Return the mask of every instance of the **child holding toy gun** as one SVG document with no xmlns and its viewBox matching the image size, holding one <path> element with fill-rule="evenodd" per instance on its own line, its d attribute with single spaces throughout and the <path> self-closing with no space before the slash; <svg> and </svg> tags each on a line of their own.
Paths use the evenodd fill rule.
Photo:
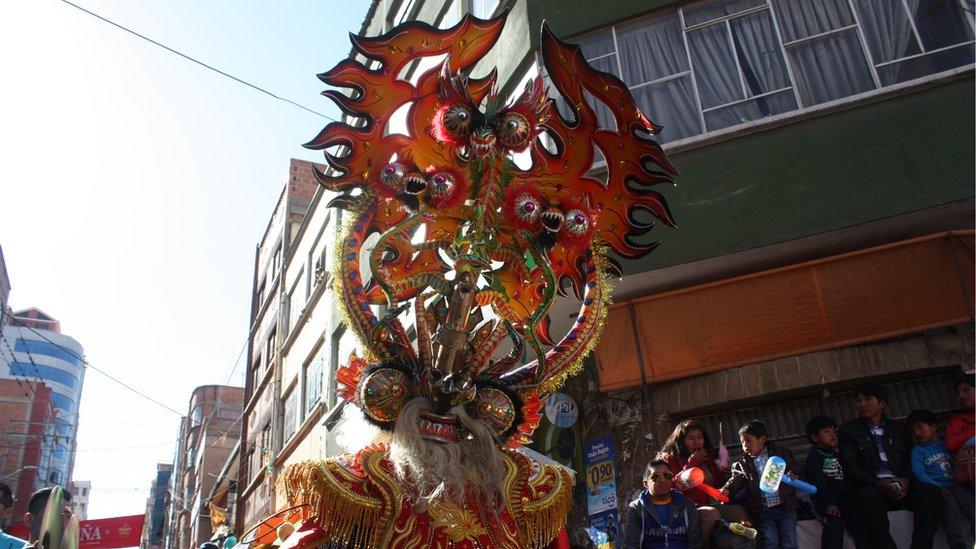
<svg viewBox="0 0 976 549">
<path fill-rule="evenodd" d="M 746 489 L 746 507 L 753 525 L 759 525 L 762 548 L 771 548 L 796 549 L 796 509 L 798 502 L 794 489 L 785 482 L 772 494 L 767 494 L 760 489 L 760 480 L 767 461 L 775 455 L 786 461 L 788 474 L 793 478 L 796 469 L 794 455 L 786 448 L 779 448 L 769 441 L 767 428 L 763 423 L 753 420 L 742 426 L 739 431 L 744 456 L 732 466 L 732 476 L 720 491 L 727 495 L 733 495 Z"/>
</svg>

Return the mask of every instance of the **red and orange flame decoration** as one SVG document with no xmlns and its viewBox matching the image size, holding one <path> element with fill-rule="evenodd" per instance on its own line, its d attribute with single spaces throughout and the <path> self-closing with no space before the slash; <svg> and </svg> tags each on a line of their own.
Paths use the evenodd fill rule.
<svg viewBox="0 0 976 549">
<path fill-rule="evenodd" d="M 522 94 L 507 104 L 496 91 L 494 70 L 481 79 L 469 76 L 499 38 L 505 22 L 505 16 L 486 21 L 467 17 L 451 29 L 437 29 L 420 22 L 408 22 L 377 38 L 352 37 L 357 55 L 319 76 L 323 82 L 340 89 L 323 92 L 347 114 L 346 122 L 330 123 L 307 147 L 324 150 L 330 172 L 317 174 L 323 186 L 337 194 L 331 204 L 350 212 L 336 253 L 334 285 L 349 325 L 359 337 L 366 359 L 355 358 L 338 373 L 341 395 L 363 407 L 381 426 L 392 428 L 400 406 L 412 397 L 427 397 L 438 415 L 458 406 L 495 427 L 500 442 L 525 442 L 538 423 L 541 400 L 577 369 L 599 335 L 610 297 L 606 271 L 617 268 L 606 254 L 632 260 L 650 252 L 656 244 L 643 239 L 656 220 L 675 226 L 664 198 L 650 187 L 673 180 L 676 171 L 651 135 L 659 129 L 638 109 L 628 88 L 616 77 L 590 68 L 578 47 L 562 42 L 544 27 L 541 40 L 545 69 L 569 116 L 560 115 L 540 76 L 530 80 Z M 548 312 L 557 298 L 580 300 L 579 312 L 568 331 L 558 341 L 550 335 Z M 605 104 L 612 116 L 617 131 L 601 128 L 588 95 Z M 597 150 L 605 162 L 605 178 L 591 175 Z M 520 168 L 512 158 L 521 152 L 530 158 L 529 168 Z"/>
</svg>

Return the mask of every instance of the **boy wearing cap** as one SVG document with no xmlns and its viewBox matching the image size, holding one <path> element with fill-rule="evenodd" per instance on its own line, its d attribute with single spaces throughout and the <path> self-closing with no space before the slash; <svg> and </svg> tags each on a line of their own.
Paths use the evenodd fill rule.
<svg viewBox="0 0 976 549">
<path fill-rule="evenodd" d="M 854 498 L 854 489 L 845 477 L 838 452 L 838 425 L 828 416 L 816 416 L 809 421 L 806 427 L 806 433 L 813 446 L 807 457 L 805 469 L 806 477 L 810 483 L 817 487 L 817 492 L 813 497 L 814 507 L 818 514 L 823 517 L 823 527 L 820 546 L 824 549 L 843 548 L 845 525 L 855 539 L 857 548 L 869 547 L 858 533 L 858 510 Z"/>
</svg>

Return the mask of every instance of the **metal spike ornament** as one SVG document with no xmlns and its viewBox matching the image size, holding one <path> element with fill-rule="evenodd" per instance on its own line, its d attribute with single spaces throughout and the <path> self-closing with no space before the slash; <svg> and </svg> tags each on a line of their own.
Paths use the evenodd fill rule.
<svg viewBox="0 0 976 549">
<path fill-rule="evenodd" d="M 409 21 L 378 37 L 351 36 L 356 55 L 318 77 L 327 84 L 353 92 L 324 91 L 351 119 L 328 124 L 306 147 L 323 150 L 330 170 L 315 173 L 323 187 L 338 194 L 330 204 L 349 212 L 336 249 L 333 285 L 348 326 L 358 337 L 363 357 L 353 356 L 337 373 L 339 395 L 363 409 L 365 417 L 385 430 L 395 431 L 401 410 L 414 399 L 425 399 L 423 439 L 441 444 L 462 444 L 471 436 L 457 416 L 461 413 L 488 426 L 505 458 L 549 477 L 548 489 L 531 486 L 532 497 L 548 496 L 547 512 L 533 516 L 532 498 L 513 496 L 510 520 L 538 523 L 518 525 L 516 547 L 547 543 L 563 525 L 571 494 L 561 474 L 529 463 L 520 454 L 501 449 L 526 443 L 541 419 L 542 400 L 577 370 L 598 339 L 610 300 L 608 252 L 629 260 L 648 254 L 656 244 L 643 239 L 653 225 L 646 214 L 674 227 L 665 199 L 650 187 L 673 180 L 676 171 L 651 135 L 659 130 L 637 107 L 627 87 L 617 77 L 590 68 L 578 47 L 561 41 L 544 24 L 541 38 L 544 67 L 570 115 L 560 115 L 540 76 L 533 78 L 515 100 L 506 103 L 495 87 L 495 71 L 480 79 L 468 76 L 500 38 L 506 14 L 487 21 L 468 16 L 452 28 L 438 29 L 421 22 Z M 320 478 L 330 466 L 290 472 L 297 503 L 308 503 L 322 519 L 309 524 L 344 524 L 337 500 L 313 495 L 333 484 Z M 558 298 L 579 299 L 579 311 L 570 329 L 559 339 L 551 337 L 548 313 Z M 356 545 L 358 540 L 390 547 L 383 527 L 345 529 L 333 538 Z M 444 59 L 411 82 L 399 78 L 405 67 L 420 58 Z M 619 131 L 602 129 L 588 95 L 605 104 Z M 607 162 L 605 181 L 589 175 L 597 150 Z M 343 461 L 368 478 L 369 457 L 361 454 Z M 523 152 L 532 164 L 521 169 L 512 158 Z M 397 111 L 406 112 L 402 128 L 390 127 Z M 353 505 L 349 508 L 361 522 L 364 510 Z M 414 338 L 402 323 L 411 315 Z M 382 464 L 385 448 L 372 449 Z"/>
</svg>

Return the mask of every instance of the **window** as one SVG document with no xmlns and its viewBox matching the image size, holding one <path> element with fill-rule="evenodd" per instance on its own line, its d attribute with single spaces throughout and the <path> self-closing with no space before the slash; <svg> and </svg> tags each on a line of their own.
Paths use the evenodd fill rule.
<svg viewBox="0 0 976 549">
<path fill-rule="evenodd" d="M 272 329 L 267 338 L 265 347 L 266 349 L 265 356 L 268 357 L 264 367 L 271 367 L 273 362 L 275 361 L 277 350 L 276 346 L 277 340 L 277 333 L 276 329 Z"/>
<path fill-rule="evenodd" d="M 321 398 L 323 383 L 323 376 L 324 368 L 328 346 L 321 344 L 313 359 L 304 367 L 305 398 L 305 403 L 304 408 L 306 413 L 310 412 L 317 405 Z"/>
<path fill-rule="evenodd" d="M 471 11 L 474 16 L 484 19 L 491 18 L 499 4 L 499 0 L 472 0 L 472 6 Z"/>
<path fill-rule="evenodd" d="M 577 40 L 590 64 L 599 69 L 617 75 L 629 86 L 639 107 L 654 121 L 663 125 L 660 142 L 673 141 L 809 107 L 974 63 L 973 20 L 965 0 L 713 0 L 605 29 Z M 595 105 L 601 126 L 613 128 L 613 120 L 604 104 Z"/>
<path fill-rule="evenodd" d="M 54 405 L 70 415 L 74 413 L 74 402 L 71 397 L 52 391 L 51 398 Z"/>
<path fill-rule="evenodd" d="M 69 363 L 79 368 L 82 363 L 80 357 L 71 349 L 46 341 L 16 339 L 14 346 L 14 351 L 19 352 L 52 357 Z"/>
<path fill-rule="evenodd" d="M 77 388 L 77 377 L 58 368 L 39 364 L 34 364 L 19 362 L 10 362 L 9 367 L 10 375 L 26 377 L 30 379 L 35 379 L 39 376 L 42 380 L 59 383 L 73 389 Z"/>
<path fill-rule="evenodd" d="M 283 440 L 287 442 L 293 436 L 297 429 L 299 419 L 298 416 L 298 409 L 299 393 L 294 385 L 284 398 Z"/>
<path fill-rule="evenodd" d="M 203 404 L 196 404 L 193 408 L 190 415 L 191 422 L 191 426 L 198 426 L 201 424 L 203 416 Z"/>
<path fill-rule="evenodd" d="M 304 281 L 304 270 L 302 270 L 293 284 L 288 297 L 288 320 L 286 333 L 295 326 L 299 318 L 304 310 L 307 299 L 306 288 Z"/>
</svg>

